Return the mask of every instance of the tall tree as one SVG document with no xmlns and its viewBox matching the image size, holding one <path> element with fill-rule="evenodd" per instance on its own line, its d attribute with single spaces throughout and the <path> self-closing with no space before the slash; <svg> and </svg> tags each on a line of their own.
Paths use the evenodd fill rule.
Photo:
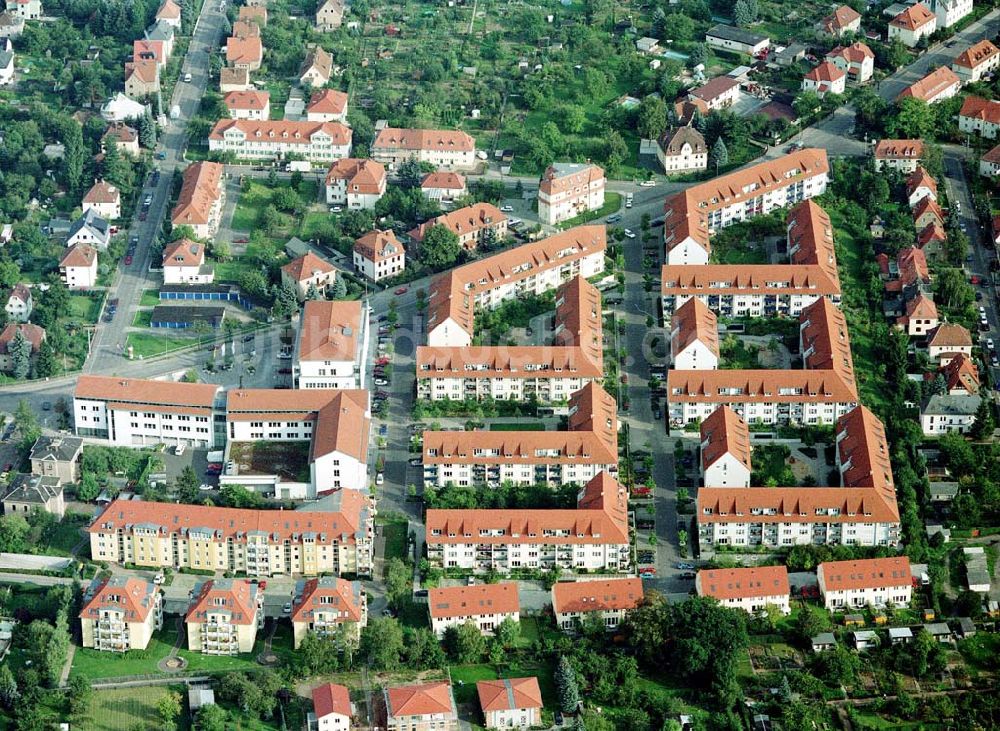
<svg viewBox="0 0 1000 731">
<path fill-rule="evenodd" d="M 152 118 L 151 113 L 147 107 L 147 113 L 138 119 L 138 130 L 139 142 L 142 147 L 146 149 L 153 149 L 156 145 L 156 126 Z"/>
<path fill-rule="evenodd" d="M 420 244 L 420 258 L 426 266 L 434 270 L 441 270 L 453 266 L 461 254 L 461 248 L 457 235 L 444 225 L 437 224 L 430 227 Z"/>
<path fill-rule="evenodd" d="M 13 376 L 17 379 L 23 379 L 27 377 L 30 370 L 31 344 L 20 328 L 16 332 L 8 347 L 8 352 L 11 360 Z"/>
<path fill-rule="evenodd" d="M 404 651 L 403 633 L 397 620 L 391 617 L 380 617 L 370 621 L 362 631 L 359 651 L 362 658 L 369 660 L 372 668 L 379 671 L 393 670 L 399 667 L 401 657 Z"/>
<path fill-rule="evenodd" d="M 480 661 L 486 649 L 486 642 L 477 625 L 470 620 L 460 625 L 453 625 L 448 627 L 445 632 L 443 641 L 447 654 L 456 662 L 462 664 L 476 663 Z"/>
<path fill-rule="evenodd" d="M 981 397 L 976 413 L 975 420 L 970 430 L 970 435 L 973 439 L 980 440 L 988 438 L 992 435 L 996 425 L 995 414 L 991 399 L 985 397 Z"/>
<path fill-rule="evenodd" d="M 718 168 L 729 163 L 729 156 L 727 147 L 722 137 L 719 135 L 714 144 L 712 150 L 712 157 L 717 169 Z"/>
<path fill-rule="evenodd" d="M 74 119 L 63 125 L 62 136 L 62 141 L 65 147 L 63 162 L 68 187 L 71 195 L 79 194 L 81 187 L 84 167 L 87 157 L 87 150 L 84 144 L 81 125 Z"/>
<path fill-rule="evenodd" d="M 638 131 L 641 138 L 648 139 L 658 139 L 667 128 L 667 106 L 660 97 L 648 96 L 642 100 L 638 112 Z"/>
<path fill-rule="evenodd" d="M 576 713 L 579 707 L 580 699 L 576 673 L 567 656 L 560 655 L 555 677 L 560 709 L 563 713 L 570 714 Z"/>
</svg>

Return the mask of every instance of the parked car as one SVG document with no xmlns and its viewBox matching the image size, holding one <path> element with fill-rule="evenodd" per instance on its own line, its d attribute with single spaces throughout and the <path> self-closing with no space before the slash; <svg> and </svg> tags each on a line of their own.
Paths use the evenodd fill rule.
<svg viewBox="0 0 1000 731">
<path fill-rule="evenodd" d="M 292 608 L 292 603 L 290 602 L 286 602 L 288 603 L 285 603 L 282 609 L 282 613 L 285 614 L 291 614 Z"/>
<path fill-rule="evenodd" d="M 387 386 L 389 383 L 386 379 L 382 378 L 376 378 L 374 382 L 376 386 Z"/>
<path fill-rule="evenodd" d="M 293 372 L 291 368 L 280 368 L 279 370 L 278 368 L 278 373 L 284 375 L 289 375 Z"/>
<path fill-rule="evenodd" d="M 627 229 L 624 229 L 624 234 L 627 238 L 632 239 L 636 238 L 636 234 L 630 229 L 625 228 Z"/>
<path fill-rule="evenodd" d="M 646 180 L 639 183 L 640 187 L 653 187 L 656 185 L 656 181 L 652 180 Z"/>
<path fill-rule="evenodd" d="M 132 264 L 133 258 L 131 255 L 126 255 L 124 259 L 124 264 L 127 266 Z"/>
<path fill-rule="evenodd" d="M 507 204 L 505 205 L 500 206 L 499 210 L 502 212 L 508 213 L 509 212 L 513 212 L 514 209 L 512 205 Z"/>
<path fill-rule="evenodd" d="M 378 472 L 376 476 L 375 483 L 377 485 L 382 485 L 384 482 L 384 473 L 382 472 Z"/>
<path fill-rule="evenodd" d="M 144 197 L 143 201 L 143 205 L 146 206 L 150 206 L 152 202 L 153 198 L 152 194 L 148 193 Z"/>
<path fill-rule="evenodd" d="M 174 449 L 174 453 L 176 456 L 180 456 L 184 454 L 186 447 L 182 444 L 177 444 Z"/>
<path fill-rule="evenodd" d="M 204 491 L 211 491 L 214 487 L 210 484 L 206 483 L 202 483 L 199 487 L 199 490 Z"/>
<path fill-rule="evenodd" d="M 394 292 L 395 295 L 402 295 L 408 292 L 408 287 L 404 286 L 396 289 Z"/>
</svg>

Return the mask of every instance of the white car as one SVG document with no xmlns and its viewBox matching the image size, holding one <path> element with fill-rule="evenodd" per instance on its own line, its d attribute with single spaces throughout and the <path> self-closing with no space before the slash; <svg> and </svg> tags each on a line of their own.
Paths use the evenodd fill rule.
<svg viewBox="0 0 1000 731">
<path fill-rule="evenodd" d="M 625 208 L 629 209 L 633 206 L 633 202 L 630 198 L 629 200 L 627 200 L 625 204 Z"/>
<path fill-rule="evenodd" d="M 636 234 L 628 228 L 624 229 L 624 234 L 627 238 L 632 239 L 636 238 Z"/>
<path fill-rule="evenodd" d="M 389 382 L 385 379 L 375 379 L 375 381 L 374 382 L 376 386 L 387 386 Z"/>
<path fill-rule="evenodd" d="M 153 577 L 153 582 L 155 585 L 159 585 L 163 584 L 165 579 L 163 573 L 158 573 Z"/>
<path fill-rule="evenodd" d="M 640 187 L 654 187 L 657 183 L 653 180 L 647 180 L 639 183 Z"/>
<path fill-rule="evenodd" d="M 513 212 L 514 208 L 510 205 L 503 205 L 498 209 L 502 212 Z"/>
<path fill-rule="evenodd" d="M 292 608 L 292 604 L 293 603 L 289 602 L 283 605 L 282 612 L 284 614 L 291 614 Z"/>
<path fill-rule="evenodd" d="M 291 360 L 293 356 L 288 352 L 279 352 L 277 356 L 278 360 Z"/>
<path fill-rule="evenodd" d="M 987 338 L 986 342 L 986 346 L 988 350 L 992 351 L 994 348 L 994 342 L 992 338 Z"/>
<path fill-rule="evenodd" d="M 384 475 L 382 472 L 378 472 L 376 476 L 375 484 L 380 485 L 384 484 Z"/>
<path fill-rule="evenodd" d="M 199 490 L 204 491 L 211 491 L 214 487 L 210 484 L 206 483 L 202 483 L 199 487 Z"/>
<path fill-rule="evenodd" d="M 180 456 L 184 454 L 185 450 L 185 445 L 181 444 L 177 444 L 174 449 L 174 455 Z"/>
<path fill-rule="evenodd" d="M 329 208 L 330 213 L 341 213 L 343 209 L 342 208 L 341 206 L 333 206 Z"/>
</svg>

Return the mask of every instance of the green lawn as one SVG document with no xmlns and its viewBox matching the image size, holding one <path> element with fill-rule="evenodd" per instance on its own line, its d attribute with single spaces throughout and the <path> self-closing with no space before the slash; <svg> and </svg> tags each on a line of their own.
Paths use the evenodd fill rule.
<svg viewBox="0 0 1000 731">
<path fill-rule="evenodd" d="M 226 262 L 219 262 L 215 264 L 215 277 L 217 282 L 231 282 L 236 283 L 245 272 L 253 268 L 248 262 L 241 258 L 235 258 Z"/>
<path fill-rule="evenodd" d="M 385 539 L 385 547 L 384 556 L 386 560 L 393 558 L 406 559 L 407 535 L 407 522 L 389 522 L 382 526 L 383 535 Z"/>
<path fill-rule="evenodd" d="M 41 552 L 51 555 L 70 555 L 70 551 L 84 539 L 79 529 L 89 525 L 92 517 L 74 513 L 67 512 L 62 521 L 54 526 L 51 532 L 45 538 L 45 544 Z M 84 553 L 89 553 L 85 549 Z"/>
<path fill-rule="evenodd" d="M 71 675 L 81 675 L 91 680 L 114 677 L 158 673 L 156 666 L 157 662 L 167 656 L 177 636 L 176 630 L 172 628 L 155 633 L 146 650 L 133 650 L 123 654 L 108 653 L 86 648 L 77 648 L 73 660 Z"/>
<path fill-rule="evenodd" d="M 164 728 L 156 708 L 157 701 L 171 692 L 179 692 L 183 699 L 186 694 L 184 685 L 176 686 L 147 686 L 135 688 L 104 690 L 94 692 L 91 702 L 89 717 L 78 727 L 96 731 L 132 731 L 137 728 Z M 185 730 L 190 728 L 190 720 L 185 711 L 179 720 L 176 728 Z"/>
<path fill-rule="evenodd" d="M 135 327 L 149 328 L 151 324 L 152 310 L 142 310 L 137 312 L 131 325 Z"/>
<path fill-rule="evenodd" d="M 231 226 L 235 231 L 251 231 L 255 229 L 260 213 L 271 201 L 274 192 L 278 187 L 290 187 L 289 181 L 279 181 L 277 185 L 272 187 L 262 180 L 254 180 L 244 184 L 244 188 L 241 192 L 237 205 L 234 211 Z M 304 180 L 299 191 L 299 197 L 304 207 L 308 207 L 317 202 L 318 186 L 314 180 Z M 284 214 L 291 226 L 295 222 L 290 215 Z"/>
<path fill-rule="evenodd" d="M 170 330 L 164 330 L 163 334 L 151 332 L 136 332 L 127 334 L 126 347 L 131 346 L 133 350 L 133 356 L 137 358 L 141 357 L 146 358 L 164 354 L 171 351 L 197 344 L 197 338 L 180 335 L 170 334 Z"/>
<path fill-rule="evenodd" d="M 548 707 L 557 705 L 557 695 L 551 667 L 540 663 L 527 662 L 520 664 L 516 662 L 499 672 L 492 666 L 483 664 L 452 666 L 448 669 L 452 680 L 456 703 L 469 703 L 478 699 L 475 683 L 481 680 L 491 680 L 501 678 L 537 677 L 543 700 Z"/>
<path fill-rule="evenodd" d="M 619 210 L 622 204 L 622 198 L 621 194 L 613 192 L 607 192 L 605 195 L 605 202 L 603 206 L 596 210 L 585 212 L 560 224 L 562 228 L 569 228 L 587 223 L 611 214 Z"/>
<path fill-rule="evenodd" d="M 720 367 L 724 369 L 756 369 L 760 367 L 758 360 L 758 347 L 754 345 L 748 345 L 736 337 L 725 337 L 720 345 Z"/>
<path fill-rule="evenodd" d="M 101 305 L 101 298 L 82 295 L 70 295 L 69 300 L 68 315 L 73 319 L 89 324 L 92 324 L 97 322 Z"/>
<path fill-rule="evenodd" d="M 160 304 L 161 302 L 159 298 L 159 290 L 155 289 L 147 289 L 142 291 L 140 302 L 139 301 L 140 306 L 152 307 Z"/>
</svg>

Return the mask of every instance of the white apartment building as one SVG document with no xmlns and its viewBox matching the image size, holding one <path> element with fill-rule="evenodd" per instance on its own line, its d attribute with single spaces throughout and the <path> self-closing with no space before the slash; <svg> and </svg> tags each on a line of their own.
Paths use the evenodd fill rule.
<svg viewBox="0 0 1000 731">
<path fill-rule="evenodd" d="M 829 610 L 845 610 L 869 607 L 908 606 L 912 597 L 912 575 L 908 557 L 896 557 L 819 563 L 816 573 L 825 608 Z"/>
<path fill-rule="evenodd" d="M 304 159 L 312 162 L 329 163 L 349 156 L 352 138 L 352 130 L 339 122 L 326 122 L 227 119 L 218 121 L 209 136 L 209 151 L 231 152 L 239 159 L 279 160 L 291 153 L 301 155 Z"/>
<path fill-rule="evenodd" d="M 713 370 L 718 368 L 719 356 L 718 324 L 716 315 L 700 298 L 692 296 L 671 315 L 671 363 L 673 368 L 681 370 Z"/>
<path fill-rule="evenodd" d="M 309 712 L 307 718 L 307 731 L 350 731 L 350 723 L 353 714 L 348 687 L 342 685 L 330 683 L 326 683 L 312 690 L 313 711 Z"/>
<path fill-rule="evenodd" d="M 428 593 L 428 603 L 431 627 L 439 639 L 443 638 L 448 627 L 457 627 L 468 622 L 475 624 L 481 634 L 492 635 L 500 624 L 507 619 L 520 622 L 519 608 L 518 586 L 516 582 L 504 582 L 495 584 L 482 584 L 441 588 L 431 588 Z"/>
<path fill-rule="evenodd" d="M 1000 128 L 1000 102 L 984 99 L 980 97 L 970 95 L 965 98 L 959 114 L 959 130 L 970 134 L 974 133 L 988 139 L 995 139 Z"/>
<path fill-rule="evenodd" d="M 305 303 L 300 318 L 298 338 L 296 342 L 294 374 L 297 389 L 354 389 L 364 387 L 370 334 L 369 325 L 370 311 L 367 305 L 359 301 L 328 301 L 310 300 Z"/>
<path fill-rule="evenodd" d="M 399 241 L 391 229 L 384 230 L 374 229 L 356 240 L 353 247 L 353 261 L 355 269 L 362 275 L 375 282 L 401 274 L 405 268 L 405 248 Z"/>
<path fill-rule="evenodd" d="M 602 473 L 585 485 L 578 497 L 577 509 L 536 509 L 502 510 L 428 509 L 426 517 L 426 539 L 428 559 L 435 567 L 471 570 L 481 574 L 493 570 L 503 573 L 523 569 L 616 572 L 626 571 L 631 566 L 627 490 L 607 473 Z"/>
<path fill-rule="evenodd" d="M 973 0 L 931 0 L 930 6 L 933 10 L 936 17 L 937 27 L 942 29 L 950 27 L 971 13 L 973 9 Z"/>
<path fill-rule="evenodd" d="M 775 607 L 784 615 L 790 614 L 790 587 L 786 566 L 760 567 L 703 570 L 696 573 L 695 588 L 698 596 L 714 598 L 723 606 L 734 609 L 741 609 L 752 615 L 764 612 L 769 605 Z"/>
<path fill-rule="evenodd" d="M 1000 66 L 1000 50 L 989 39 L 984 39 L 972 45 L 956 57 L 951 66 L 952 70 L 961 80 L 963 84 L 977 82 L 986 74 L 993 72 Z"/>
<path fill-rule="evenodd" d="M 692 126 L 688 125 L 666 130 L 657 141 L 657 157 L 665 174 L 692 172 L 707 169 L 708 159 L 708 152 L 704 138 L 698 130 Z"/>
<path fill-rule="evenodd" d="M 557 627 L 565 632 L 574 633 L 579 625 L 587 615 L 597 613 L 608 631 L 616 629 L 624 619 L 628 612 L 636 608 L 644 597 L 642 582 L 639 578 L 619 578 L 619 579 L 567 582 L 558 582 L 552 586 L 552 601 Z"/>
<path fill-rule="evenodd" d="M 419 245 L 430 230 L 437 226 L 443 226 L 455 234 L 460 245 L 467 250 L 475 250 L 487 231 L 491 231 L 495 240 L 499 241 L 507 236 L 508 228 L 508 217 L 491 203 L 479 202 L 430 219 L 410 230 L 407 234 L 415 244 Z"/>
<path fill-rule="evenodd" d="M 477 681 L 476 686 L 481 708 L 487 729 L 525 729 L 541 725 L 540 713 L 543 706 L 540 688 L 536 677 Z"/>
<path fill-rule="evenodd" d="M 916 170 L 924 154 L 924 142 L 919 139 L 884 139 L 878 141 L 874 149 L 874 162 L 876 170 L 880 171 L 885 168 L 894 169 L 906 174 L 910 174 Z"/>
<path fill-rule="evenodd" d="M 436 682 L 385 688 L 375 710 L 375 723 L 388 731 L 458 731 L 458 717 L 451 686 L 448 682 L 440 681 Z"/>
<path fill-rule="evenodd" d="M 174 227 L 190 226 L 196 238 L 209 239 L 217 232 L 225 200 L 224 165 L 217 163 L 199 161 L 188 166 L 184 171 L 182 184 L 177 203 L 171 213 L 171 222 Z"/>
<path fill-rule="evenodd" d="M 703 484 L 707 487 L 749 487 L 751 475 L 751 449 L 749 431 L 746 423 L 733 411 L 724 405 L 711 414 L 700 426 L 701 465 Z"/>
<path fill-rule="evenodd" d="M 95 248 L 87 244 L 77 244 L 68 248 L 61 259 L 59 265 L 61 279 L 69 289 L 86 289 L 96 286 L 98 274 L 98 254 Z"/>
<path fill-rule="evenodd" d="M 161 629 L 163 612 L 162 592 L 152 582 L 133 576 L 114 576 L 104 579 L 95 578 L 83 595 L 83 607 L 79 616 L 81 627 L 81 646 L 107 652 L 122 652 L 146 649 L 154 631 Z"/>
<path fill-rule="evenodd" d="M 470 346 L 472 340 L 475 308 L 493 308 L 506 301 L 527 293 L 537 295 L 556 288 L 573 277 L 589 278 L 605 270 L 606 227 L 602 225 L 586 225 L 572 228 L 542 240 L 525 244 L 454 269 L 435 278 L 430 285 L 425 318 L 428 346 Z"/>
<path fill-rule="evenodd" d="M 196 591 L 185 617 L 188 650 L 210 655 L 234 655 L 253 652 L 257 632 L 264 624 L 263 593 L 257 583 L 237 579 L 218 579 L 205 581 Z"/>
<path fill-rule="evenodd" d="M 710 246 L 709 237 L 712 232 L 738 222 L 821 195 L 826 190 L 829 168 L 825 150 L 806 148 L 793 153 L 715 178 L 668 197 L 664 205 L 665 215 L 664 233 L 667 263 L 673 265 L 703 265 L 709 262 Z"/>
<path fill-rule="evenodd" d="M 159 444 L 182 445 L 204 448 L 212 448 L 224 443 L 224 433 L 217 433 L 216 424 L 221 423 L 222 413 L 220 398 L 221 387 L 216 385 L 136 379 L 122 377 L 83 375 L 78 378 L 74 396 L 74 418 L 77 435 L 108 440 L 111 444 L 121 446 L 139 446 Z"/>
<path fill-rule="evenodd" d="M 538 208 L 539 220 L 551 226 L 586 212 L 599 209 L 604 205 L 606 180 L 603 168 L 593 164 L 565 163 L 554 163 L 547 168 L 542 177 L 538 193 Z"/>
<path fill-rule="evenodd" d="M 584 484 L 604 471 L 617 475 L 618 449 L 617 403 L 596 382 L 592 382 L 570 397 L 567 431 L 496 432 L 492 431 L 424 431 L 422 454 L 424 486 L 441 487 L 449 484 L 498 486 L 506 481 L 527 485 L 546 483 L 551 485 Z"/>
<path fill-rule="evenodd" d="M 371 160 L 352 158 L 344 158 L 333 163 L 326 176 L 326 200 L 328 204 L 345 206 L 350 210 L 372 209 L 385 193 L 387 179 L 385 169 L 381 164 Z"/>
<path fill-rule="evenodd" d="M 329 576 L 306 580 L 300 595 L 294 599 L 291 615 L 294 648 L 298 649 L 303 639 L 311 632 L 318 635 L 338 637 L 343 633 L 349 640 L 358 641 L 362 627 L 366 626 L 368 617 L 367 596 L 360 582 Z"/>
<path fill-rule="evenodd" d="M 166 568 L 240 572 L 252 577 L 357 573 L 368 576 L 373 568 L 374 510 L 371 500 L 356 490 L 342 490 L 334 494 L 330 512 L 237 509 L 132 500 L 114 500 L 94 521 L 88 529 L 93 560 L 122 564 L 127 563 L 150 569 Z"/>
<path fill-rule="evenodd" d="M 856 42 L 843 48 L 839 46 L 833 49 L 827 54 L 826 59 L 846 73 L 849 81 L 858 84 L 864 84 L 872 78 L 874 71 L 874 53 L 866 43 Z"/>
<path fill-rule="evenodd" d="M 446 130 L 405 129 L 386 127 L 378 131 L 371 148 L 370 155 L 372 159 L 384 164 L 391 170 L 411 158 L 428 163 L 438 168 L 453 170 L 473 170 L 476 165 L 475 139 L 463 131 Z"/>
<path fill-rule="evenodd" d="M 954 431 L 965 434 L 975 422 L 981 398 L 979 395 L 959 395 L 935 394 L 925 401 L 921 408 L 921 425 L 924 436 L 938 436 Z"/>
</svg>

